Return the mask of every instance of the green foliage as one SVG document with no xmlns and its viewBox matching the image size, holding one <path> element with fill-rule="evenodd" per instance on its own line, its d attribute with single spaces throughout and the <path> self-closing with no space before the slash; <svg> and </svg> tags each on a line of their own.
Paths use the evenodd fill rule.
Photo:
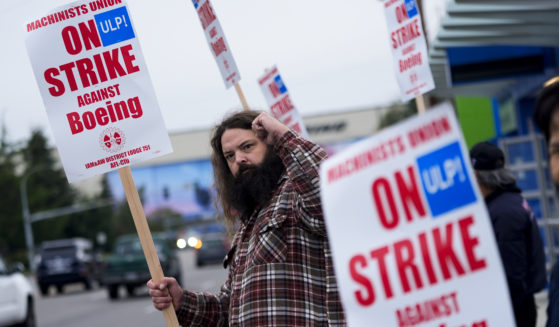
<svg viewBox="0 0 559 327">
<path fill-rule="evenodd" d="M 109 249 L 111 249 L 115 239 L 119 236 L 133 233 L 137 233 L 134 223 L 132 215 L 127 201 L 124 199 L 121 203 L 116 206 L 115 212 L 110 226 L 110 233 L 108 239 L 109 239 L 108 243 Z M 144 189 L 140 188 L 138 191 L 141 203 L 143 203 L 144 193 Z"/>
<path fill-rule="evenodd" d="M 29 207 L 31 213 L 68 206 L 72 205 L 76 199 L 77 193 L 69 184 L 62 169 L 56 166 L 56 161 L 51 151 L 48 146 L 47 141 L 41 130 L 34 130 L 23 152 L 24 161 L 26 165 L 24 174 L 27 178 L 26 182 Z M 69 222 L 70 216 L 57 217 L 59 218 L 41 221 L 33 224 L 33 232 L 36 246 L 44 241 L 61 238 L 67 235 L 64 234 L 65 227 Z"/>
<path fill-rule="evenodd" d="M 115 214 L 113 219 L 111 223 L 111 234 L 109 237 L 109 248 L 112 248 L 112 244 L 115 238 L 121 235 L 124 235 L 132 233 L 136 233 L 136 231 L 130 209 L 128 203 L 124 200 L 117 206 Z"/>
<path fill-rule="evenodd" d="M 111 229 L 114 214 L 112 205 L 104 205 L 88 210 L 72 214 L 70 219 L 67 222 L 64 229 L 63 234 L 69 237 L 83 237 L 93 241 L 100 250 L 108 251 L 108 246 L 113 237 Z M 91 198 L 83 197 L 79 197 L 78 203 L 99 203 L 103 201 L 111 200 L 111 198 L 105 174 L 102 181 L 102 191 L 96 196 Z M 99 244 L 97 239 L 98 233 L 104 233 L 107 239 L 104 244 Z"/>
<path fill-rule="evenodd" d="M 156 232 L 171 231 L 175 230 L 182 225 L 184 221 L 181 214 L 175 211 L 170 208 L 162 208 L 152 212 L 148 218 L 151 232 Z"/>
<path fill-rule="evenodd" d="M 405 106 L 401 106 L 393 105 L 389 110 L 381 119 L 379 126 L 380 129 L 390 126 L 413 115 L 417 113 L 417 109 L 415 101 L 410 101 Z"/>
<path fill-rule="evenodd" d="M 0 141 L 0 187 L 3 191 L 0 202 L 0 254 L 3 254 L 8 262 L 20 261 L 27 263 L 27 250 L 23 225 L 21 195 L 21 187 L 25 185 L 30 214 L 63 208 L 76 204 L 82 204 L 96 202 L 100 200 L 111 201 L 111 196 L 106 178 L 102 181 L 102 192 L 90 198 L 81 195 L 69 184 L 61 167 L 41 130 L 33 130 L 31 136 L 18 150 L 6 142 L 5 135 L 5 130 L 3 126 Z M 84 237 L 96 242 L 98 233 L 102 232 L 106 235 L 108 240 L 102 249 L 107 250 L 107 246 L 116 233 L 113 229 L 114 225 L 113 219 L 115 215 L 113 206 L 107 205 L 93 209 L 35 222 L 32 225 L 35 246 L 38 247 L 42 242 L 47 240 L 77 237 Z M 127 228 L 126 232 L 135 231 L 130 217 L 127 221 L 132 230 Z M 121 211 L 130 215 L 128 206 L 125 202 Z"/>
<path fill-rule="evenodd" d="M 10 147 L 5 138 L 6 132 L 5 128 L 2 124 L 1 130 L 0 147 L 0 187 L 3 191 L 0 200 L 0 254 L 14 254 L 17 250 L 25 247 L 25 241 L 23 235 L 23 224 L 20 198 L 19 179 L 15 174 L 14 151 Z"/>
</svg>

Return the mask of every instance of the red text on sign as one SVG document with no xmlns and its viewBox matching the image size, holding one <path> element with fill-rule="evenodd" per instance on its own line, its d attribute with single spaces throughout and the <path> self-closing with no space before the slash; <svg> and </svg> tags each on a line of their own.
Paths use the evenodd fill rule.
<svg viewBox="0 0 559 327">
<path fill-rule="evenodd" d="M 421 36 L 421 29 L 419 24 L 419 20 L 416 18 L 411 21 L 405 25 L 391 33 L 392 47 L 395 49 L 406 44 L 411 41 L 412 41 Z"/>
<path fill-rule="evenodd" d="M 453 292 L 422 301 L 396 310 L 395 312 L 399 327 L 411 327 L 434 320 L 456 314 L 460 312 L 456 292 Z"/>
<path fill-rule="evenodd" d="M 48 89 L 50 94 L 55 97 L 61 96 L 66 92 L 66 84 L 71 91 L 76 91 L 80 86 L 85 88 L 90 86 L 140 71 L 139 67 L 134 64 L 135 56 L 132 52 L 132 45 L 128 44 L 121 47 L 105 51 L 100 54 L 96 54 L 91 58 L 78 59 L 77 61 L 46 69 L 44 73 L 45 81 L 53 86 Z M 81 86 L 78 85 L 77 78 L 79 79 Z"/>
<path fill-rule="evenodd" d="M 222 53 L 226 51 L 227 51 L 227 49 L 224 38 L 222 37 L 221 37 L 214 42 L 211 42 L 211 47 L 214 53 L 215 57 L 219 56 Z"/>
<path fill-rule="evenodd" d="M 211 6 L 210 1 L 206 1 L 198 10 L 198 14 L 204 30 L 214 21 L 216 20 L 216 16 L 213 11 L 213 9 Z"/>
<path fill-rule="evenodd" d="M 83 49 L 84 44 L 86 50 L 89 50 L 102 46 L 101 41 L 98 34 L 94 20 L 88 20 L 87 22 L 83 22 L 78 24 L 78 29 L 74 26 L 70 25 L 63 28 L 62 33 L 62 38 L 67 52 L 72 55 L 78 55 Z"/>
<path fill-rule="evenodd" d="M 215 26 L 211 28 L 209 32 L 210 38 L 212 38 L 216 37 L 217 33 L 217 29 Z"/>
<path fill-rule="evenodd" d="M 272 95 L 274 98 L 280 95 L 281 95 L 281 93 L 276 83 L 274 82 L 272 82 L 268 84 L 268 86 Z"/>
<path fill-rule="evenodd" d="M 411 55 L 403 59 L 398 61 L 399 63 L 399 69 L 400 73 L 402 73 L 414 67 L 419 66 L 423 64 L 422 56 L 422 52 L 418 52 Z"/>
<path fill-rule="evenodd" d="M 77 96 L 78 106 L 79 107 L 85 106 L 111 98 L 117 96 L 121 94 L 119 89 L 120 85 L 116 84 L 111 86 L 100 89 L 86 93 L 82 95 Z"/>
<path fill-rule="evenodd" d="M 89 130 L 93 129 L 98 125 L 102 126 L 125 119 L 132 118 L 140 118 L 143 114 L 143 110 L 140 101 L 138 97 L 134 97 L 124 101 L 117 102 L 113 104 L 109 101 L 106 102 L 106 107 L 99 107 L 94 111 L 84 111 L 81 115 L 77 112 L 71 112 L 66 115 L 72 134 L 82 133 L 85 129 Z"/>
<path fill-rule="evenodd" d="M 92 12 L 106 8 L 113 6 L 122 2 L 121 0 L 94 0 L 96 1 L 91 1 L 89 4 L 89 6 Z"/>
<path fill-rule="evenodd" d="M 402 51 L 402 55 L 406 55 L 414 51 L 415 51 L 416 47 L 415 44 L 413 44 L 406 46 Z"/>
<path fill-rule="evenodd" d="M 289 94 L 286 94 L 285 96 L 278 101 L 273 104 L 272 104 L 270 108 L 273 115 L 277 118 L 278 118 L 288 113 L 292 110 L 294 109 L 294 105 L 292 103 L 290 99 Z"/>
<path fill-rule="evenodd" d="M 400 24 L 404 21 L 408 19 L 409 19 L 409 17 L 406 9 L 405 4 L 402 3 L 402 4 L 395 7 L 395 12 L 397 20 L 398 23 Z"/>
<path fill-rule="evenodd" d="M 328 178 L 328 183 L 330 183 L 358 172 L 380 162 L 403 153 L 405 150 L 404 142 L 400 136 L 384 141 L 383 141 L 369 149 L 352 157 L 337 165 L 329 169 L 327 174 Z"/>
<path fill-rule="evenodd" d="M 408 138 L 409 142 L 413 148 L 421 144 L 426 143 L 443 135 L 447 134 L 452 131 L 452 129 L 447 117 L 442 117 L 412 130 L 408 134 Z"/>
<path fill-rule="evenodd" d="M 373 182 L 371 189 L 372 195 L 377 213 L 382 226 L 387 229 L 397 228 L 400 222 L 400 217 L 392 188 L 388 179 L 381 176 Z M 394 175 L 396 182 L 399 198 L 401 200 L 408 223 L 413 220 L 412 211 L 414 208 L 419 217 L 424 217 L 426 213 L 416 181 L 415 172 L 413 166 L 407 167 L 407 177 L 401 172 L 397 171 Z"/>
<path fill-rule="evenodd" d="M 487 268 L 486 259 L 477 257 L 475 251 L 480 242 L 478 237 L 472 235 L 470 228 L 474 223 L 473 216 L 468 216 L 457 221 L 451 221 L 446 224 L 418 234 L 413 238 L 405 238 L 388 245 L 370 251 L 368 256 L 364 254 L 356 254 L 349 260 L 348 267 L 351 278 L 360 287 L 353 292 L 356 302 L 362 306 L 371 306 L 376 302 L 380 288 L 385 299 L 393 299 L 396 286 L 404 294 L 424 288 L 427 282 L 431 285 L 435 285 L 441 282 L 440 276 L 445 281 Z M 374 284 L 373 278 L 365 271 L 371 264 L 374 275 L 380 277 L 380 284 Z M 398 273 L 396 277 L 391 277 L 388 272 L 389 265 L 394 267 Z M 465 260 L 461 259 L 460 253 L 464 253 Z M 456 236 L 460 240 L 457 242 L 452 241 Z M 421 276 L 427 276 L 426 280 Z"/>
<path fill-rule="evenodd" d="M 88 13 L 87 5 L 83 4 L 82 5 L 66 9 L 63 10 L 38 19 L 34 21 L 27 24 L 27 32 L 30 32 L 39 28 L 54 24 L 84 14 Z"/>
</svg>

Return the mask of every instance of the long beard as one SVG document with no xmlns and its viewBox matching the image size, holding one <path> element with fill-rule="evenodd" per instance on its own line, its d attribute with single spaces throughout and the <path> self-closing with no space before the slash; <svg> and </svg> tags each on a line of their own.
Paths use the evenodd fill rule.
<svg viewBox="0 0 559 327">
<path fill-rule="evenodd" d="M 272 196 L 277 186 L 277 182 L 285 170 L 285 168 L 281 160 L 274 151 L 268 148 L 264 159 L 262 163 L 258 165 L 246 164 L 239 167 L 238 175 L 233 179 L 228 188 L 229 195 L 233 205 L 241 214 L 241 219 L 248 219 L 252 214 L 257 206 L 265 204 Z"/>
</svg>

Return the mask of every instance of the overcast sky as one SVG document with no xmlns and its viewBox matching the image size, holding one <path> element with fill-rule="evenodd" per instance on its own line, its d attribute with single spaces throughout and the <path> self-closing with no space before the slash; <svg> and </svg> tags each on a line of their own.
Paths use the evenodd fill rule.
<svg viewBox="0 0 559 327">
<path fill-rule="evenodd" d="M 392 61 L 383 9 L 379 0 L 275 0 L 211 0 L 234 57 L 241 75 L 240 85 L 250 106 L 256 109 L 267 109 L 265 100 L 256 81 L 266 68 L 277 65 L 294 103 L 302 116 L 381 106 L 400 101 Z M 222 118 L 225 112 L 242 107 L 234 88 L 226 89 L 193 6 L 191 0 L 127 0 L 130 12 L 144 55 L 167 129 L 172 132 L 211 127 Z M 32 128 L 41 127 L 52 142 L 52 133 L 26 51 L 24 23 L 49 12 L 58 6 L 72 2 L 65 0 L 0 0 L 0 121 L 7 126 L 9 141 L 19 141 L 28 138 Z M 432 37 L 444 12 L 445 0 L 424 0 L 427 31 Z"/>
</svg>

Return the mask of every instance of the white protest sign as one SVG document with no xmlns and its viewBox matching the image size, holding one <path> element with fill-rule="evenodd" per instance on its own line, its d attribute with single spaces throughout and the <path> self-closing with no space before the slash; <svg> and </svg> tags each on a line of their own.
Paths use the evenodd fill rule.
<svg viewBox="0 0 559 327">
<path fill-rule="evenodd" d="M 201 22 L 203 28 L 211 51 L 217 63 L 226 87 L 229 88 L 239 82 L 241 78 L 231 51 L 213 8 L 209 0 L 192 0 Z"/>
<path fill-rule="evenodd" d="M 321 164 L 321 196 L 339 289 L 349 326 L 418 327 L 468 327 L 515 326 L 505 277 L 485 204 L 477 186 L 464 141 L 452 108 L 446 104 L 388 129 L 354 145 Z"/>
<path fill-rule="evenodd" d="M 125 1 L 108 0 L 104 1 L 79 1 L 62 6 L 44 16 L 34 19 L 26 24 L 27 37 L 26 42 L 28 53 L 69 183 L 80 180 L 121 167 L 170 153 L 172 150 L 139 43 Z"/>
<path fill-rule="evenodd" d="M 389 34 L 390 44 L 392 50 L 394 67 L 401 92 L 401 97 L 404 102 L 421 95 L 435 88 L 434 82 L 428 61 L 428 52 L 420 15 L 416 0 L 384 0 L 383 5 L 384 5 Z"/>
<path fill-rule="evenodd" d="M 274 66 L 271 70 L 267 72 L 258 80 L 261 90 L 265 97 L 268 105 L 273 116 L 305 138 L 309 139 L 309 136 L 301 116 L 293 104 L 286 86 L 283 81 L 276 66 Z"/>
</svg>

